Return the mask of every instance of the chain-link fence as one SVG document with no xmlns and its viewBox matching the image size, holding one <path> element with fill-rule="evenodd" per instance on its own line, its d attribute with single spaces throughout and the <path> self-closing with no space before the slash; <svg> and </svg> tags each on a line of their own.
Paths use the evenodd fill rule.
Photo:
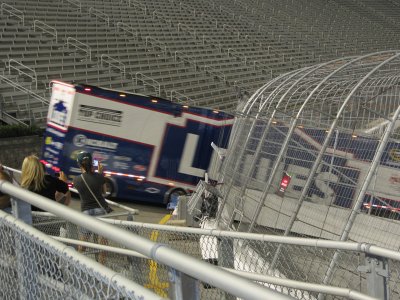
<svg viewBox="0 0 400 300">
<path fill-rule="evenodd" d="M 384 261 L 381 272 L 388 271 L 388 275 L 385 279 L 389 291 L 390 299 L 400 299 L 399 283 L 400 255 L 392 250 L 390 253 L 397 255 L 397 259 L 388 259 L 384 258 L 374 261 L 375 257 L 369 250 L 368 246 L 349 242 L 340 242 L 316 240 L 299 238 L 287 238 L 266 234 L 251 234 L 211 229 L 187 228 L 173 226 L 114 220 L 105 220 L 131 232 L 150 239 L 155 242 L 165 244 L 174 249 L 212 264 L 235 271 L 240 271 L 240 275 L 251 279 L 254 274 L 259 275 L 253 279 L 267 286 L 272 289 L 299 299 L 317 299 L 319 294 L 325 295 L 325 299 L 372 299 L 365 296 L 368 292 L 369 273 L 365 270 L 368 260 L 375 262 Z M 103 250 L 94 239 L 92 244 L 88 244 L 84 253 L 88 256 L 95 258 L 102 251 L 105 255 L 105 265 L 133 280 L 154 291 L 161 296 L 167 296 L 170 285 L 168 267 L 148 258 L 126 250 L 121 244 L 107 242 L 108 247 Z M 234 299 L 234 296 L 204 282 L 200 282 L 199 290 L 201 299 Z M 339 255 L 330 286 L 340 288 L 327 291 L 322 285 L 330 268 L 330 261 L 339 248 Z M 76 246 L 81 243 L 73 239 L 73 230 L 64 235 L 71 239 L 62 241 Z M 308 287 L 307 282 L 316 285 Z M 40 226 L 36 219 L 35 226 Z M 49 228 L 42 228 L 51 233 Z M 279 256 L 275 255 L 279 248 Z M 289 282 L 279 280 L 287 279 Z M 215 223 L 209 226 L 214 227 Z"/>
<path fill-rule="evenodd" d="M 400 124 L 400 51 L 386 51 L 356 57 L 342 58 L 292 72 L 273 79 L 258 90 L 237 115 L 230 144 L 218 178 L 223 183 L 218 189 L 220 206 L 217 216 L 219 226 L 232 230 L 252 232 L 266 232 L 277 235 L 310 237 L 324 239 L 373 243 L 397 251 L 400 247 L 400 196 L 400 154 L 399 130 Z M 323 282 L 327 284 L 333 279 L 333 270 L 340 264 L 341 252 L 332 254 Z M 283 256 L 284 247 L 278 247 L 273 254 L 273 263 L 277 265 Z M 314 256 L 315 263 L 320 264 L 319 256 Z"/>
<path fill-rule="evenodd" d="M 155 230 L 148 236 L 142 237 L 136 234 L 135 230 L 125 230 L 111 225 L 92 217 L 88 216 L 36 194 L 15 186 L 8 182 L 0 180 L 0 190 L 14 197 L 13 204 L 13 212 L 28 222 L 32 221 L 33 225 L 45 233 L 41 235 L 41 239 L 46 239 L 49 235 L 61 237 L 63 242 L 67 242 L 66 238 L 75 238 L 72 243 L 79 252 L 86 255 L 102 264 L 115 270 L 110 276 L 118 282 L 123 282 L 125 277 L 131 278 L 140 284 L 130 288 L 140 292 L 148 297 L 143 291 L 158 298 L 170 297 L 174 299 L 197 299 L 201 288 L 208 289 L 208 284 L 219 288 L 220 297 L 252 299 L 290 299 L 287 295 L 282 294 L 219 268 L 192 257 L 183 252 L 179 252 L 158 240 L 158 234 Z M 43 259 L 40 254 L 40 250 L 32 260 L 26 256 L 16 258 L 17 264 L 21 261 L 28 266 L 37 262 L 40 267 L 46 270 L 53 267 L 56 278 L 63 278 L 56 272 L 61 266 L 57 262 L 58 257 L 54 258 L 53 252 L 40 249 L 47 256 Z M 72 280 L 83 293 L 90 293 L 92 283 L 88 281 L 91 275 L 90 271 L 82 270 L 76 273 Z M 26 211 L 27 202 L 53 214 L 53 216 L 38 213 L 31 218 L 30 205 Z M 30 280 L 34 277 L 35 269 L 29 268 L 19 281 Z M 64 246 L 63 249 L 68 249 L 70 256 L 64 259 L 67 264 L 74 259 L 74 254 L 79 256 L 76 250 Z M 87 299 L 96 299 L 97 295 L 89 295 Z M 105 295 L 104 299 L 113 299 L 113 296 Z M 46 299 L 48 292 L 44 291 L 42 297 Z M 81 282 L 89 282 L 84 286 L 80 287 Z M 131 299 L 127 296 L 121 295 L 123 299 Z M 9 237 L 7 230 L 3 230 L 4 234 Z M 130 254 L 136 250 L 134 257 Z M 109 249 L 112 245 L 116 249 Z M 44 246 L 39 243 L 39 248 Z"/>
<path fill-rule="evenodd" d="M 138 299 L 162 299 L 141 286 L 123 277 L 115 272 L 76 253 L 76 251 L 50 238 L 41 232 L 5 213 L 0 210 L 0 299 L 7 299 Z"/>
</svg>

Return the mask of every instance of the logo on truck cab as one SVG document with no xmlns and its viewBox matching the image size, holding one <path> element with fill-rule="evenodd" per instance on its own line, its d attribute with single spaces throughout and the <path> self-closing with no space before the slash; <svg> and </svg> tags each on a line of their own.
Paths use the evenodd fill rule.
<svg viewBox="0 0 400 300">
<path fill-rule="evenodd" d="M 118 110 L 109 109 L 96 107 L 87 105 L 80 104 L 78 111 L 78 119 L 82 121 L 97 123 L 114 126 L 121 126 L 123 112 Z"/>
<path fill-rule="evenodd" d="M 88 138 L 84 135 L 83 134 L 79 134 L 74 136 L 73 141 L 74 145 L 78 147 L 82 147 L 87 146 L 97 148 L 105 148 L 113 150 L 116 150 L 118 146 L 118 143 L 111 142 L 93 139 Z"/>
</svg>

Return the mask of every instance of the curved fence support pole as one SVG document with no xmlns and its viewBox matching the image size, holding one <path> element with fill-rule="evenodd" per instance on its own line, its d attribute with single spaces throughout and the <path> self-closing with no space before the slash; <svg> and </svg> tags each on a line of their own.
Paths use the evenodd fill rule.
<svg viewBox="0 0 400 300">
<path fill-rule="evenodd" d="M 312 166 L 310 171 L 307 175 L 307 180 L 303 187 L 302 192 L 299 198 L 296 208 L 289 221 L 289 223 L 284 233 L 285 236 L 289 235 L 305 198 L 307 194 L 308 190 L 312 183 L 314 176 L 318 169 L 319 164 L 322 159 L 326 149 L 332 136 L 335 131 L 339 118 L 344 110 L 347 104 L 355 93 L 365 80 L 366 80 L 376 71 L 382 66 L 395 58 L 400 55 L 400 54 L 396 54 L 382 63 L 377 66 L 371 71 L 356 85 L 343 102 L 342 106 L 339 109 L 334 120 L 331 125 L 325 139 L 323 143 L 316 159 Z M 337 69 L 326 77 L 318 84 L 310 95 L 305 101 L 302 108 L 306 105 L 308 101 L 317 90 L 330 78 L 347 67 L 361 60 L 377 54 L 375 53 L 362 56 L 357 58 L 350 61 L 344 65 Z M 281 250 L 281 246 L 279 246 L 275 254 L 271 264 L 271 268 L 274 268 L 279 256 Z M 390 51 L 385 51 L 381 53 L 394 53 L 396 52 Z M 298 115 L 302 112 L 301 108 Z"/>
<path fill-rule="evenodd" d="M 244 114 L 248 111 L 250 111 L 255 104 L 260 98 L 265 90 L 271 86 L 274 82 L 280 79 L 279 77 L 271 81 L 262 87 L 258 90 L 256 92 L 248 102 L 252 102 L 250 106 L 246 105 L 243 109 Z M 236 145 L 237 139 L 241 136 L 244 131 L 245 126 L 242 126 L 245 124 L 235 124 L 233 131 L 231 135 L 233 139 L 230 143 L 230 145 Z M 229 195 L 229 191 L 233 184 L 233 178 L 226 189 L 227 193 L 223 198 L 219 206 L 218 212 L 216 217 L 218 224 L 221 218 L 224 207 L 228 199 L 227 199 Z M 223 168 L 226 168 L 231 162 L 233 158 L 232 153 L 224 163 Z M 238 119 L 239 122 L 244 123 L 250 118 L 246 117 L 245 119 Z M 244 146 L 238 157 L 242 157 L 244 150 Z M 238 169 L 238 163 L 234 169 L 233 174 Z M 235 129 L 237 129 L 240 128 L 240 132 L 235 132 Z M 282 85 L 279 85 L 275 90 L 279 88 Z M 230 151 L 231 147 L 228 147 L 228 151 Z M 247 141 L 243 144 L 245 145 Z M 249 134 L 247 138 L 249 138 Z"/>
<path fill-rule="evenodd" d="M 361 207 L 367 189 L 370 183 L 381 160 L 384 151 L 391 133 L 397 120 L 400 113 L 400 105 L 396 110 L 391 120 L 387 126 L 384 134 L 380 141 L 379 146 L 376 152 L 371 165 L 368 171 L 367 175 L 361 188 L 348 220 L 340 238 L 341 242 L 347 240 L 351 229 L 353 225 Z M 339 251 L 336 251 L 331 261 L 328 269 L 325 275 L 323 282 L 324 284 L 328 284 L 331 280 L 334 272 L 335 266 L 338 260 L 339 256 Z M 380 64 L 364 77 L 364 80 L 360 81 L 359 83 L 353 90 L 348 97 L 349 99 L 358 88 L 365 80 L 382 66 L 387 63 L 399 57 L 400 53 L 396 55 L 391 57 Z M 323 299 L 323 296 L 319 295 L 319 299 Z"/>
</svg>

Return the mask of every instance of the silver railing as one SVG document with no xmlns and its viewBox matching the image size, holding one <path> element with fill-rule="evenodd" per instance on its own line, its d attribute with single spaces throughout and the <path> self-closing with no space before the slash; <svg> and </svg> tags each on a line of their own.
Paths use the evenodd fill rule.
<svg viewBox="0 0 400 300">
<path fill-rule="evenodd" d="M 45 32 L 55 37 L 55 39 L 56 43 L 58 39 L 57 36 L 57 31 L 55 27 L 50 26 L 47 24 L 39 20 L 34 20 L 34 25 L 33 27 L 35 32 L 37 30 L 35 29 L 40 29 Z"/>
<path fill-rule="evenodd" d="M 91 50 L 90 46 L 72 37 L 69 37 L 68 36 L 66 45 L 68 49 L 69 48 L 72 47 L 80 50 L 85 53 L 87 57 L 91 60 Z"/>
<path fill-rule="evenodd" d="M 24 19 L 25 21 L 24 15 L 25 14 L 21 11 L 6 3 L 2 3 L 1 6 L 1 13 L 3 16 L 4 12 L 8 12 L 11 15 L 21 20 L 22 21 L 22 25 L 24 25 Z"/>
<path fill-rule="evenodd" d="M 28 67 L 20 62 L 13 59 L 9 59 L 11 60 L 8 60 L 7 66 L 9 74 L 11 74 L 11 70 L 13 69 L 17 71 L 20 76 L 22 74 L 32 79 L 33 80 L 31 81 L 35 83 L 36 90 L 38 88 L 38 84 L 36 71 L 33 69 Z"/>
<path fill-rule="evenodd" d="M 99 10 L 94 8 L 95 7 L 90 7 L 89 10 L 89 15 L 93 15 L 102 20 L 106 22 L 107 26 L 110 26 L 110 19 L 108 15 Z"/>
<path fill-rule="evenodd" d="M 81 1 L 77 0 L 64 0 L 67 2 L 78 8 L 78 11 L 81 12 L 82 10 L 82 5 Z"/>
<path fill-rule="evenodd" d="M 126 65 L 121 62 L 118 60 L 106 54 L 102 54 L 100 58 L 100 62 L 101 66 L 107 65 L 111 68 L 114 68 L 118 70 L 124 75 L 126 74 Z"/>
<path fill-rule="evenodd" d="M 237 297 L 248 299 L 291 299 L 286 295 L 284 295 L 255 283 L 249 281 L 238 276 L 170 248 L 164 244 L 158 243 L 152 241 L 106 223 L 105 222 L 81 213 L 39 195 L 16 186 L 8 182 L 0 180 L 0 190 L 4 193 L 9 194 L 21 207 L 21 203 L 33 205 L 60 217 L 76 225 L 86 229 L 107 239 L 150 258 L 160 264 L 167 265 L 170 269 L 171 279 L 174 279 L 173 285 L 175 294 L 177 299 L 183 299 L 179 297 L 182 288 L 180 280 L 180 274 L 185 274 L 191 277 L 219 288 Z M 27 270 L 28 274 L 22 272 L 21 281 L 25 282 L 26 279 L 37 278 L 31 273 L 36 271 L 28 267 Z M 51 259 L 54 270 L 62 269 L 62 261 Z M 33 260 L 30 256 L 26 265 L 36 265 L 38 257 Z M 68 256 L 74 258 L 80 255 L 74 251 L 70 251 Z M 85 290 L 91 286 L 79 284 L 79 288 Z M 43 259 L 50 257 L 46 252 L 41 251 Z M 84 276 L 85 272 L 78 272 L 78 276 Z M 17 263 L 24 261 L 22 258 L 16 260 Z M 145 290 L 143 289 L 139 291 L 144 294 Z M 17 209 L 17 214 L 23 210 Z M 29 217 L 24 217 L 29 223 Z M 72 282 L 81 282 L 79 279 Z M 151 293 L 146 294 L 150 297 Z M 55 251 L 49 251 L 53 254 Z M 46 269 L 42 272 L 46 273 Z"/>
<path fill-rule="evenodd" d="M 143 74 L 144 73 L 137 72 L 135 75 L 135 84 L 137 85 L 139 81 L 143 83 L 144 86 L 150 86 L 154 88 L 156 93 L 156 96 L 160 96 L 161 94 L 161 83 L 158 81 L 150 77 Z"/>
</svg>

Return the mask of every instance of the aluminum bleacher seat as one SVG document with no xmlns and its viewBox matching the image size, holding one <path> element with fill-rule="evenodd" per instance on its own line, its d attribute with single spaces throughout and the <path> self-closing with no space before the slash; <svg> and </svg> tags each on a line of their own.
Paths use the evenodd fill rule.
<svg viewBox="0 0 400 300">
<path fill-rule="evenodd" d="M 167 97 L 174 94 L 181 99 L 189 99 L 193 104 L 234 111 L 237 101 L 234 87 L 239 87 L 250 93 L 272 77 L 298 68 L 339 57 L 399 47 L 399 1 L 391 0 L 386 5 L 372 0 L 333 0 L 329 1 L 309 0 L 300 1 L 288 0 L 215 0 L 133 0 L 129 1 L 99 0 L 64 1 L 38 0 L 3 0 L 8 6 L 18 10 L 16 16 L 3 11 L 0 20 L 0 66 L 6 77 L 48 98 L 48 80 L 57 79 L 73 82 L 87 82 L 109 88 L 154 93 Z M 34 99 L 29 103 L 34 113 L 28 114 L 20 92 L 1 83 L 0 90 L 9 111 L 21 119 L 44 118 L 46 109 L 41 102 Z M 17 73 L 18 69 L 7 69 L 10 59 L 22 64 L 34 72 L 34 79 Z M 34 24 L 44 24 L 50 28 L 49 32 L 34 28 Z"/>
</svg>

